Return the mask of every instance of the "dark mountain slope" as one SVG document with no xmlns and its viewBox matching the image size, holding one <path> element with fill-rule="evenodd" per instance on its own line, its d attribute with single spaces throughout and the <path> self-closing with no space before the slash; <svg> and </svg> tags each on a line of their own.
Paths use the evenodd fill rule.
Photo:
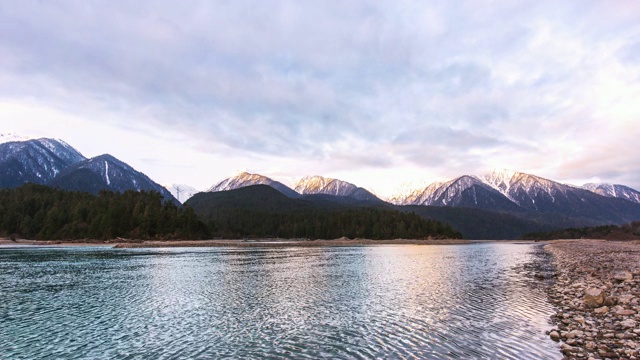
<svg viewBox="0 0 640 360">
<path fill-rule="evenodd" d="M 10 142 L 0 144 L 0 188 L 11 188 L 20 186 L 26 183 L 47 184 L 62 171 L 74 164 L 86 159 L 76 150 L 64 142 L 58 140 L 42 138 L 44 139 Z"/>
<path fill-rule="evenodd" d="M 98 194 L 100 190 L 105 190 L 117 192 L 123 192 L 128 190 L 143 191 L 156 191 L 160 193 L 165 200 L 179 204 L 167 189 L 154 182 L 144 174 L 134 169 L 125 163 L 108 154 L 104 154 L 75 164 L 66 169 L 53 179 L 50 184 L 53 186 L 66 190 L 87 192 L 93 194 Z"/>
</svg>

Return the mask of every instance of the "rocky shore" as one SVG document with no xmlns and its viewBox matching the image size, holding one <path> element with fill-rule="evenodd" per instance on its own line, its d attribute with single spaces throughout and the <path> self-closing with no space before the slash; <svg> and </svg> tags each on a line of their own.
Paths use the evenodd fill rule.
<svg viewBox="0 0 640 360">
<path fill-rule="evenodd" d="M 557 313 L 552 317 L 555 327 L 548 334 L 552 339 L 561 342 L 561 349 L 565 359 L 640 359 L 640 241 L 622 242 L 591 240 L 577 240 L 573 241 L 557 241 L 544 247 L 553 255 L 553 260 L 556 271 L 555 283 L 549 288 L 549 298 L 557 307 Z"/>
</svg>

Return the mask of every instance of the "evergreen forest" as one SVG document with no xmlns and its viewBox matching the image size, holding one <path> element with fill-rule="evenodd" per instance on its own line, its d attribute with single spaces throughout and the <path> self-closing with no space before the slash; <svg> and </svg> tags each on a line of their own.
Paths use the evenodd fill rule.
<svg viewBox="0 0 640 360">
<path fill-rule="evenodd" d="M 567 239 L 594 239 L 617 240 L 635 240 L 640 239 L 640 221 L 621 225 L 606 225 L 593 227 L 571 228 L 546 232 L 537 232 L 528 234 L 522 237 L 523 239 L 530 240 L 544 240 Z"/>
<path fill-rule="evenodd" d="M 143 191 L 139 192 L 130 190 L 123 193 L 116 193 L 102 190 L 97 196 L 82 192 L 71 192 L 41 185 L 27 184 L 17 188 L 0 190 L 0 235 L 30 239 L 48 240 L 59 239 L 112 239 L 120 237 L 130 239 L 200 239 L 209 237 L 208 229 L 204 223 L 199 220 L 193 209 L 186 207 L 178 207 L 171 202 L 165 201 L 160 193 Z"/>
<path fill-rule="evenodd" d="M 105 240 L 118 238 L 142 240 L 158 239 L 259 238 L 273 237 L 286 238 L 330 239 L 341 237 L 379 239 L 409 238 L 413 239 L 440 238 L 462 238 L 461 234 L 445 223 L 423 218 L 415 213 L 369 207 L 319 206 L 314 205 L 283 209 L 263 206 L 270 201 L 257 197 L 250 201 L 264 205 L 247 208 L 235 208 L 234 204 L 241 201 L 235 198 L 227 199 L 224 206 L 215 202 L 202 202 L 193 207 L 188 205 L 178 206 L 171 202 L 165 201 L 160 193 L 152 191 L 126 191 L 122 193 L 101 190 L 98 195 L 68 191 L 41 185 L 27 184 L 17 188 L 0 190 L 0 236 L 6 237 L 43 240 L 66 240 L 89 239 Z M 233 192 L 216 196 L 235 196 Z"/>
</svg>

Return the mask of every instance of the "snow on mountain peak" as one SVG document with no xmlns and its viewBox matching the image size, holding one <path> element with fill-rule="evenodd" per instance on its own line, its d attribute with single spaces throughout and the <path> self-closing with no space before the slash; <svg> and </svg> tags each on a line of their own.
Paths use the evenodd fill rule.
<svg viewBox="0 0 640 360">
<path fill-rule="evenodd" d="M 336 180 L 331 178 L 327 178 L 317 175 L 312 176 L 306 176 L 298 181 L 296 185 L 294 190 L 302 194 L 312 194 L 321 192 L 330 184 Z"/>
<path fill-rule="evenodd" d="M 173 184 L 164 186 L 179 202 L 183 203 L 185 202 L 194 195 L 200 192 L 200 191 L 193 187 L 188 185 L 182 184 L 177 184 Z"/>
<path fill-rule="evenodd" d="M 27 141 L 32 139 L 33 138 L 22 136 L 17 134 L 11 133 L 1 133 L 0 136 L 0 143 L 15 142 Z"/>
<path fill-rule="evenodd" d="M 274 181 L 260 174 L 253 174 L 246 172 L 241 172 L 236 175 L 232 177 L 223 180 L 216 184 L 211 187 L 208 191 L 212 192 L 217 191 L 223 191 L 235 189 L 252 185 L 271 185 Z"/>
<path fill-rule="evenodd" d="M 299 194 L 285 185 L 277 181 L 275 181 L 265 176 L 258 174 L 253 174 L 246 172 L 242 172 L 234 176 L 223 180 L 215 184 L 208 189 L 207 192 L 214 192 L 232 190 L 254 185 L 267 185 L 272 187 L 287 196 L 292 198 L 299 197 Z"/>
<path fill-rule="evenodd" d="M 370 191 L 348 182 L 339 179 L 327 178 L 316 175 L 302 178 L 295 187 L 295 191 L 304 195 L 317 194 L 321 194 L 346 197 L 351 197 L 355 199 L 367 201 L 378 201 L 379 199 L 374 193 Z"/>
<path fill-rule="evenodd" d="M 602 184 L 594 183 L 589 183 L 582 186 L 582 188 L 603 196 L 615 198 L 620 198 L 628 200 L 633 202 L 640 203 L 640 192 L 627 186 L 616 184 L 600 183 Z"/>
</svg>

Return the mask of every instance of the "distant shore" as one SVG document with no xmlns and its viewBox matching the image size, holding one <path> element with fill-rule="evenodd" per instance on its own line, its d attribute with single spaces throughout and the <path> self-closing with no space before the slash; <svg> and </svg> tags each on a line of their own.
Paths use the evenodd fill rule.
<svg viewBox="0 0 640 360">
<path fill-rule="evenodd" d="M 534 241 L 500 240 L 472 240 L 450 239 L 431 239 L 427 240 L 407 239 L 374 240 L 368 239 L 352 239 L 344 238 L 328 240 L 288 239 L 277 239 L 260 239 L 232 240 L 226 239 L 204 240 L 159 240 L 135 241 L 126 239 L 100 240 L 81 240 L 77 241 L 67 240 L 18 240 L 0 239 L 0 247 L 40 246 L 63 247 L 92 246 L 107 246 L 117 248 L 149 248 L 172 247 L 331 247 L 385 245 L 455 245 L 493 242 L 524 243 L 533 243 Z"/>
</svg>

